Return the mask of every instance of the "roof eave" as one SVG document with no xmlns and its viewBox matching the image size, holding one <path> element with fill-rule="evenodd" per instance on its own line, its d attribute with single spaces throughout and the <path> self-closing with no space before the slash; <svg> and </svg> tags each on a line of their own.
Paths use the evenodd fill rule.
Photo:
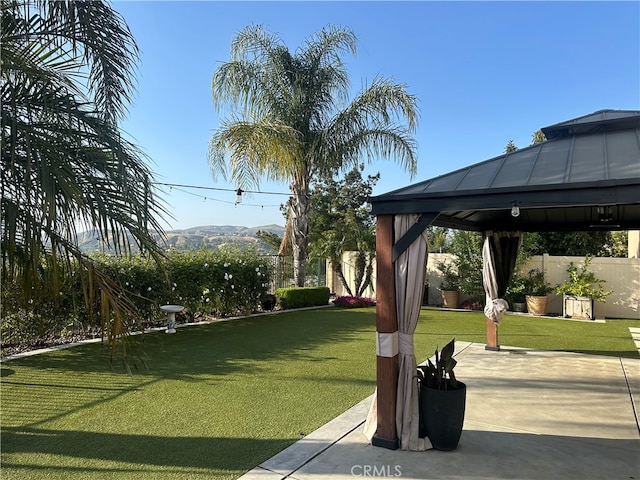
<svg viewBox="0 0 640 480">
<path fill-rule="evenodd" d="M 510 208 L 516 201 L 521 208 L 540 208 L 620 204 L 640 204 L 640 178 L 634 179 L 610 180 L 572 184 L 548 185 L 522 188 L 485 189 L 454 192 L 442 192 L 430 194 L 392 195 L 388 194 L 370 198 L 373 215 L 471 210 L 486 210 Z"/>
</svg>

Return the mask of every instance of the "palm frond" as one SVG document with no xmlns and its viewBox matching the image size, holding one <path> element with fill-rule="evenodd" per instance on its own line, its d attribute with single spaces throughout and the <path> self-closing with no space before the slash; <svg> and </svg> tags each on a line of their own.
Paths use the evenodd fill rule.
<svg viewBox="0 0 640 480">
<path fill-rule="evenodd" d="M 301 148 L 299 134 L 289 126 L 265 122 L 253 123 L 236 120 L 224 123 L 211 139 L 209 146 L 209 162 L 213 175 L 233 178 L 236 186 L 240 188 L 257 188 L 262 175 L 274 180 L 282 180 L 290 178 L 291 170 L 296 167 L 296 160 Z"/>
<path fill-rule="evenodd" d="M 89 88 L 98 110 L 104 115 L 103 120 L 114 123 L 126 114 L 128 104 L 132 99 L 134 88 L 133 82 L 138 55 L 138 48 L 132 35 L 121 15 L 102 1 L 67 1 L 45 1 L 46 19 L 55 42 L 70 44 L 74 55 L 90 67 Z"/>
<path fill-rule="evenodd" d="M 137 60 L 137 48 L 123 18 L 102 1 L 2 0 L 0 10 L 2 16 L 1 47 L 2 66 L 0 90 L 2 130 L 0 185 L 2 279 L 21 277 L 25 301 L 40 282 L 50 282 L 55 289 L 63 272 L 58 267 L 58 259 L 75 259 L 86 274 L 85 300 L 92 306 L 98 291 L 102 297 L 102 320 L 109 323 L 111 342 L 126 330 L 126 318 L 136 314 L 122 289 L 103 274 L 76 246 L 77 227 L 94 229 L 119 252 L 131 252 L 133 246 L 159 260 L 162 253 L 151 232 L 163 232 L 159 221 L 168 215 L 153 185 L 153 175 L 147 164 L 148 160 L 136 146 L 123 139 L 116 122 L 124 114 L 133 90 L 133 70 Z M 52 265 L 53 277 L 45 279 L 40 278 L 42 262 Z"/>
</svg>

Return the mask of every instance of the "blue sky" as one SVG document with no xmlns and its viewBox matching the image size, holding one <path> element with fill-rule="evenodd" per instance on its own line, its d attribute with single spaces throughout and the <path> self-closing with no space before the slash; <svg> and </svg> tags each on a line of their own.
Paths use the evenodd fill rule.
<svg viewBox="0 0 640 480">
<path fill-rule="evenodd" d="M 231 39 L 248 24 L 262 24 L 279 35 L 293 52 L 312 34 L 328 24 L 351 28 L 358 38 L 358 55 L 345 58 L 354 94 L 378 75 L 402 83 L 418 99 L 420 119 L 415 136 L 418 146 L 418 173 L 413 179 L 390 160 L 381 160 L 368 165 L 366 173 L 382 173 L 374 194 L 380 194 L 500 155 L 510 139 L 519 147 L 530 145 L 532 133 L 540 128 L 604 109 L 640 109 L 640 2 L 420 2 L 317 2 L 113 1 L 113 7 L 122 14 L 132 30 L 141 51 L 136 97 L 122 128 L 151 159 L 151 166 L 160 182 L 230 189 L 236 187 L 229 181 L 212 179 L 207 162 L 207 143 L 222 119 L 211 103 L 211 78 L 216 68 L 229 59 Z M 287 196 L 255 194 L 234 207 L 234 192 L 165 188 L 163 198 L 175 219 L 166 222 L 166 229 L 181 229 L 201 225 L 285 225 L 279 206 Z M 260 191 L 287 193 L 288 185 L 262 182 Z"/>
</svg>

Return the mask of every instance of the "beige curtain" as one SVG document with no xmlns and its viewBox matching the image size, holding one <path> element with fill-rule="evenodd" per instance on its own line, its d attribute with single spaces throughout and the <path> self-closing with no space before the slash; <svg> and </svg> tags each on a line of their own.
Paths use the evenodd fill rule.
<svg viewBox="0 0 640 480">
<path fill-rule="evenodd" d="M 419 316 L 423 293 L 426 270 L 428 239 L 426 229 L 414 242 L 395 262 L 395 280 L 398 329 L 397 335 L 391 334 L 377 334 L 377 352 L 386 356 L 398 354 L 399 370 L 396 405 L 396 427 L 401 449 L 419 451 L 432 448 L 430 441 L 424 438 L 419 438 L 419 409 L 418 388 L 416 376 L 417 364 L 414 352 L 413 336 Z M 395 243 L 416 223 L 418 215 L 397 215 L 394 220 Z M 364 434 L 371 441 L 377 429 L 377 389 L 364 426 Z"/>
<path fill-rule="evenodd" d="M 396 426 L 401 449 L 417 451 L 425 450 L 432 447 L 428 439 L 419 438 L 419 411 L 418 388 L 416 375 L 417 365 L 414 350 L 413 334 L 416 328 L 423 296 L 427 256 L 428 239 L 426 229 L 395 262 L 395 280 L 398 329 L 398 350 L 399 372 L 396 408 Z M 394 227 L 396 243 L 415 223 L 418 215 L 396 215 Z"/>
<path fill-rule="evenodd" d="M 375 435 L 377 428 L 377 387 L 374 391 L 373 398 L 363 429 L 363 433 L 369 442 L 371 442 L 374 435 Z"/>
</svg>

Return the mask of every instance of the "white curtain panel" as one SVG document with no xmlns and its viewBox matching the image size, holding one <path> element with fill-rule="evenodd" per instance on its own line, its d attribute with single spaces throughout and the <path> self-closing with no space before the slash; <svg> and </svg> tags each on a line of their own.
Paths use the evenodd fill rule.
<svg viewBox="0 0 640 480">
<path fill-rule="evenodd" d="M 432 448 L 430 441 L 419 437 L 419 405 L 417 375 L 417 364 L 414 352 L 414 335 L 419 315 L 423 297 L 428 245 L 427 231 L 425 230 L 395 262 L 395 279 L 398 331 L 398 351 L 399 371 L 396 406 L 396 426 L 401 450 L 423 451 Z M 395 243 L 416 223 L 418 216 L 413 214 L 394 216 Z"/>
</svg>

